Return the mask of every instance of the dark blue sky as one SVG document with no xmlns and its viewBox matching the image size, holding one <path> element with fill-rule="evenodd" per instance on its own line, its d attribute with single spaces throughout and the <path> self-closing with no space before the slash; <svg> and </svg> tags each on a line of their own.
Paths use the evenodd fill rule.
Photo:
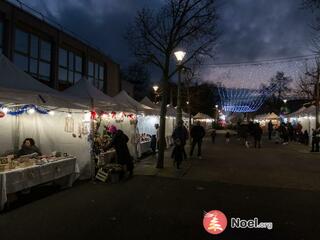
<svg viewBox="0 0 320 240">
<path fill-rule="evenodd" d="M 311 52 L 310 41 L 312 36 L 310 26 L 312 19 L 310 12 L 301 8 L 301 0 L 231 0 L 221 1 L 222 5 L 219 10 L 220 18 L 219 27 L 223 33 L 218 46 L 216 58 L 213 63 L 226 62 L 251 61 L 256 60 L 309 54 Z M 123 36 L 129 23 L 133 20 L 136 11 L 144 6 L 149 6 L 156 9 L 166 0 L 66 0 L 62 1 L 42 0 L 30 0 L 24 1 L 46 15 L 56 19 L 60 23 L 92 42 L 124 67 L 134 60 Z M 208 66 L 203 77 L 212 81 L 216 76 Z M 255 74 L 259 74 L 260 70 L 254 70 L 258 73 L 251 70 L 244 70 L 247 74 L 251 71 L 251 77 L 256 78 Z M 223 77 L 234 78 L 229 70 Z M 271 75 L 278 68 L 272 68 L 266 71 Z M 248 80 L 248 75 L 243 78 Z"/>
</svg>

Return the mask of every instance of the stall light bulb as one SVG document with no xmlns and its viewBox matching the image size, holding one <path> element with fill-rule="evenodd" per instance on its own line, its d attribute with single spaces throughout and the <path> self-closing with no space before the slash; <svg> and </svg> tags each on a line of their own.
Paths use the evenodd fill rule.
<svg viewBox="0 0 320 240">
<path fill-rule="evenodd" d="M 4 107 L 3 109 L 2 107 L 2 112 L 6 113 L 5 114 L 10 110 L 8 108 Z"/>
<path fill-rule="evenodd" d="M 53 111 L 49 111 L 48 114 L 52 116 L 56 113 Z"/>
<path fill-rule="evenodd" d="M 72 115 L 73 114 L 69 113 L 68 112 L 67 117 L 72 117 Z"/>
<path fill-rule="evenodd" d="M 28 110 L 29 115 L 30 114 L 34 114 L 35 112 L 35 110 L 36 109 L 32 108 Z"/>
</svg>

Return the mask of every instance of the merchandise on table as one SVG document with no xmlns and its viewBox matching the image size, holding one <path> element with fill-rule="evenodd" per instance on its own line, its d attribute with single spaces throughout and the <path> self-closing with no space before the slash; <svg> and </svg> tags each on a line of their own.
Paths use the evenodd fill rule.
<svg viewBox="0 0 320 240">
<path fill-rule="evenodd" d="M 151 135 L 145 133 L 142 133 L 141 135 L 140 133 L 139 140 L 140 143 L 151 142 Z"/>
<path fill-rule="evenodd" d="M 0 160 L 0 172 L 10 171 L 11 170 L 24 168 L 36 165 L 41 165 L 60 160 L 64 159 L 67 157 L 71 157 L 66 153 L 64 153 L 62 157 L 60 152 L 52 152 L 54 153 L 50 156 L 46 156 L 46 155 L 39 156 L 35 153 L 33 154 L 25 155 L 18 157 L 15 158 L 14 155 L 9 155 L 5 157 L 1 157 Z"/>
</svg>

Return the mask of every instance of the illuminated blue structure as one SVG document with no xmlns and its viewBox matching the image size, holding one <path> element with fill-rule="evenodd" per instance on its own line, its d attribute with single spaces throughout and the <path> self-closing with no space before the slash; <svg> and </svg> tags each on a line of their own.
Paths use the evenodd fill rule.
<svg viewBox="0 0 320 240">
<path fill-rule="evenodd" d="M 254 112 L 258 110 L 269 96 L 270 96 L 274 93 L 276 86 L 273 86 L 260 89 L 233 88 L 219 87 L 218 88 L 221 104 L 222 109 L 227 112 Z"/>
</svg>

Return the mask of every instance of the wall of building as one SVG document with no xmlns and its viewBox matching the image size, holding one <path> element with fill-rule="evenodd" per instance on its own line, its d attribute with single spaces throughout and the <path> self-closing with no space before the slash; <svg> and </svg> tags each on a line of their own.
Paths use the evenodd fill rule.
<svg viewBox="0 0 320 240">
<path fill-rule="evenodd" d="M 87 77 L 95 86 L 109 95 L 114 96 L 119 92 L 121 87 L 120 78 L 120 66 L 103 53 L 71 35 L 54 26 L 49 24 L 42 20 L 12 4 L 5 1 L 0 1 L 0 25 L 2 29 L 2 40 L 0 37 L 0 47 L 3 53 L 11 60 L 21 67 L 27 72 L 40 81 L 54 88 L 62 90 L 72 85 L 83 76 Z"/>
</svg>

